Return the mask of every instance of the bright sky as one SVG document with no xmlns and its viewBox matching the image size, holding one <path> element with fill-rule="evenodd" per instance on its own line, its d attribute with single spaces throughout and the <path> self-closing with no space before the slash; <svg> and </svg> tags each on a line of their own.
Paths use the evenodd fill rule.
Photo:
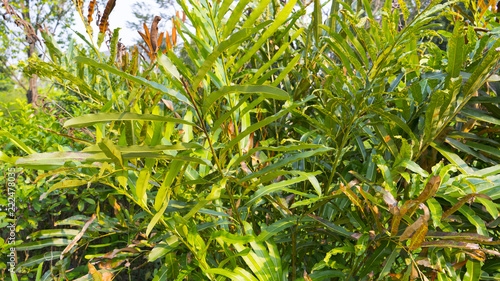
<svg viewBox="0 0 500 281">
<path fill-rule="evenodd" d="M 136 0 L 117 0 L 116 5 L 110 15 L 109 21 L 110 25 L 109 27 L 112 32 L 116 27 L 121 27 L 120 34 L 121 42 L 128 46 L 133 44 L 140 36 L 136 30 L 132 30 L 127 28 L 126 21 L 133 21 L 136 19 L 132 13 L 132 7 L 135 2 L 139 2 Z M 75 20 L 76 24 L 73 28 L 84 35 L 88 36 L 86 32 L 85 27 L 79 15 L 75 12 Z M 94 32 L 94 40 L 97 40 L 98 28 L 95 22 L 97 18 L 96 14 L 94 14 L 94 20 L 91 26 Z M 88 3 L 84 7 L 84 16 L 87 16 Z M 74 38 L 80 43 L 84 43 L 79 37 L 75 35 Z M 100 50 L 103 51 L 107 49 L 103 43 Z M 102 14 L 105 7 L 99 7 Z M 153 6 L 154 5 L 154 1 L 149 0 Z"/>
</svg>

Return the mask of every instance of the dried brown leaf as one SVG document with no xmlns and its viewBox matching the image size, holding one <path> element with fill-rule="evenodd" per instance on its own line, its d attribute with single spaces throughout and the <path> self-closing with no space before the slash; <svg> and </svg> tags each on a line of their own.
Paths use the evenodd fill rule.
<svg viewBox="0 0 500 281">
<path fill-rule="evenodd" d="M 427 235 L 429 238 L 440 239 L 452 240 L 461 241 L 476 241 L 480 243 L 483 242 L 489 242 L 493 241 L 493 238 L 475 233 L 467 233 L 445 232 L 434 232 L 430 231 Z"/>
<path fill-rule="evenodd" d="M 427 223 L 423 223 L 416 231 L 412 238 L 410 243 L 409 250 L 414 250 L 420 247 L 420 246 L 425 239 L 428 229 Z"/>
<path fill-rule="evenodd" d="M 416 200 L 420 203 L 424 202 L 428 199 L 435 195 L 435 194 L 439 188 L 441 181 L 441 179 L 439 175 L 433 175 L 429 180 L 421 194 L 419 196 Z"/>
<path fill-rule="evenodd" d="M 114 276 L 113 275 L 111 272 L 104 272 L 102 276 L 102 281 L 112 281 Z"/>
<path fill-rule="evenodd" d="M 166 39 L 165 37 L 166 42 L 167 50 L 171 50 L 172 48 L 172 46 L 169 33 L 168 32 L 167 30 L 166 35 Z"/>
<path fill-rule="evenodd" d="M 102 275 L 95 267 L 95 266 L 90 263 L 88 263 L 89 272 L 92 276 L 94 281 L 101 280 L 102 280 Z"/>
<path fill-rule="evenodd" d="M 359 207 L 362 211 L 363 213 L 363 208 L 360 201 L 358 196 L 350 189 L 346 187 L 343 183 L 340 183 L 340 188 L 345 195 L 347 196 L 350 201 Z"/>
<path fill-rule="evenodd" d="M 162 101 L 169 110 L 174 111 L 173 102 L 165 99 L 161 99 Z"/>
<path fill-rule="evenodd" d="M 479 249 L 479 244 L 473 243 L 469 243 L 460 241 L 446 240 L 440 240 L 438 241 L 425 241 L 419 246 L 422 247 L 440 247 L 447 248 L 445 247 L 454 248 L 467 249 L 471 250 L 475 249 Z"/>
<path fill-rule="evenodd" d="M 429 259 L 430 258 L 426 258 L 418 260 L 415 262 L 419 265 L 426 266 L 424 267 L 434 268 L 431 263 Z"/>
<path fill-rule="evenodd" d="M 146 35 L 149 40 L 150 37 L 150 33 L 148 28 L 146 24 L 147 23 L 143 23 L 143 27 Z"/>
<path fill-rule="evenodd" d="M 99 29 L 101 33 L 106 33 L 104 32 L 108 29 L 109 23 L 108 18 L 109 20 L 109 16 L 115 6 L 116 2 L 116 0 L 109 0 L 106 5 L 103 15 L 101 17 L 99 25 Z"/>
<path fill-rule="evenodd" d="M 483 252 L 488 254 L 498 256 L 500 257 L 500 252 L 496 251 L 497 250 L 482 249 L 481 249 Z"/>
<path fill-rule="evenodd" d="M 151 25 L 150 36 L 151 53 L 152 51 L 155 55 L 156 54 L 157 50 L 159 46 L 157 43 L 158 41 L 158 24 L 161 19 L 161 17 L 159 16 L 155 16 Z"/>
<path fill-rule="evenodd" d="M 304 272 L 303 277 L 305 281 L 312 281 L 311 277 L 309 276 L 306 270 L 304 270 Z"/>
<path fill-rule="evenodd" d="M 468 260 L 467 259 L 463 261 L 458 263 L 453 264 L 453 268 L 456 270 L 460 269 L 461 267 L 465 266 Z"/>
<path fill-rule="evenodd" d="M 158 48 L 158 50 L 161 45 L 163 41 L 164 34 L 165 33 L 161 32 L 158 37 L 158 43 L 157 41 Z"/>
<path fill-rule="evenodd" d="M 140 252 L 136 249 L 131 247 L 124 247 L 126 248 L 116 249 L 115 249 L 111 252 L 109 252 L 104 255 L 100 257 L 97 258 L 101 259 L 111 259 L 115 258 L 117 254 L 124 252 L 134 253 L 138 253 Z"/>
<path fill-rule="evenodd" d="M 177 41 L 177 34 L 175 18 L 172 18 L 173 27 L 172 28 L 172 46 L 175 46 Z"/>
<path fill-rule="evenodd" d="M 418 273 L 418 269 L 413 262 L 411 265 L 412 267 L 411 272 L 411 276 L 410 280 L 414 280 L 418 279 L 419 275 Z"/>
<path fill-rule="evenodd" d="M 467 195 L 460 200 L 453 206 L 445 212 L 443 214 L 441 218 L 444 219 L 446 218 L 461 208 L 463 205 L 476 197 L 484 198 L 485 199 L 492 200 L 490 197 L 484 194 L 477 193 L 473 193 Z"/>
<path fill-rule="evenodd" d="M 246 163 L 242 161 L 243 162 L 240 162 L 241 167 L 243 171 L 247 174 L 251 174 L 252 172 L 248 167 Z"/>
<path fill-rule="evenodd" d="M 391 235 L 396 235 L 398 232 L 399 227 L 402 216 L 400 215 L 394 215 L 394 216 L 392 220 L 391 231 Z"/>
<path fill-rule="evenodd" d="M 253 142 L 254 132 L 252 132 L 249 137 L 249 140 L 247 144 L 243 150 L 243 153 L 248 153 L 249 150 L 253 148 Z"/>
<path fill-rule="evenodd" d="M 462 252 L 473 258 L 480 261 L 485 261 L 486 257 L 485 253 L 483 251 L 479 250 L 473 250 L 471 251 L 466 251 Z"/>
<path fill-rule="evenodd" d="M 415 222 L 408 226 L 400 237 L 399 241 L 403 241 L 409 239 L 425 222 L 424 218 L 421 215 Z"/>
<path fill-rule="evenodd" d="M 75 237 L 72 241 L 63 251 L 60 256 L 61 261 L 64 257 L 64 254 L 68 253 L 76 244 L 83 236 L 86 231 L 90 225 L 96 218 L 96 214 L 93 214 L 91 218 L 86 222 L 82 229 Z"/>
<path fill-rule="evenodd" d="M 89 4 L 88 11 L 88 15 L 87 17 L 89 25 L 92 23 L 93 19 L 93 15 L 96 4 L 96 0 L 91 0 Z"/>
</svg>

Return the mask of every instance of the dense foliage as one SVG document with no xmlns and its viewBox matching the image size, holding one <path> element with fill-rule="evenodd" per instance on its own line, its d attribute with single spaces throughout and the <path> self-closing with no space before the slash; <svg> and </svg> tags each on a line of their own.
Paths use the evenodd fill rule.
<svg viewBox="0 0 500 281">
<path fill-rule="evenodd" d="M 3 152 L 0 160 L 17 170 L 18 228 L 16 277 L 23 280 L 348 280 L 496 280 L 500 278 L 499 251 L 500 156 L 498 92 L 500 47 L 494 3 L 463 1 L 415 1 L 411 8 L 403 1 L 388 1 L 375 12 L 368 1 L 284 1 L 268 0 L 180 1 L 186 20 L 179 13 L 170 36 L 158 32 L 155 22 L 144 30 L 142 54 L 137 46 L 127 50 L 119 44 L 119 28 L 109 33 L 109 56 L 97 51 L 104 40 L 111 0 L 101 16 L 98 43 L 89 36 L 84 47 L 71 44 L 65 53 L 53 43 L 48 44 L 51 62 L 32 57 L 24 66 L 25 73 L 50 79 L 71 98 L 43 108 L 66 108 L 59 116 L 36 112 L 36 120 L 29 115 L 30 107 L 15 114 L 23 117 L 18 125 L 2 119 Z M 46 130 L 33 140 L 22 127 L 38 122 Z M 81 2 L 75 1 L 91 35 L 92 17 L 84 16 Z M 6 213 L 0 213 L 2 225 L 12 222 Z M 0 239 L 3 254 L 7 254 L 11 246 Z M 449 25 L 439 26 L 444 17 Z M 161 47 L 165 36 L 168 48 Z M 321 9 L 330 11 L 326 18 Z"/>
</svg>

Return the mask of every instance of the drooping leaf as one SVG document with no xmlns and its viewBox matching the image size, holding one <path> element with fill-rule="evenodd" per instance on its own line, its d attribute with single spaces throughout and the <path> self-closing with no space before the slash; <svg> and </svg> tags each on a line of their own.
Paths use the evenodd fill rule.
<svg viewBox="0 0 500 281">
<path fill-rule="evenodd" d="M 197 126 L 195 124 L 182 119 L 163 116 L 148 114 L 141 114 L 126 112 L 121 113 L 104 113 L 90 114 L 77 117 L 71 119 L 66 121 L 64 125 L 66 127 L 83 127 L 91 125 L 98 123 L 103 123 L 113 121 L 150 121 L 171 122 L 193 126 Z"/>
<path fill-rule="evenodd" d="M 207 112 L 210 107 L 220 98 L 226 95 L 234 93 L 253 93 L 260 94 L 266 98 L 270 98 L 278 100 L 288 100 L 290 97 L 287 92 L 275 87 L 263 85 L 258 85 L 254 86 L 248 85 L 240 85 L 236 86 L 225 86 L 217 91 L 210 94 L 203 104 L 204 112 Z"/>
<path fill-rule="evenodd" d="M 161 92 L 167 95 L 177 99 L 190 105 L 190 102 L 185 96 L 178 92 L 174 90 L 167 88 L 163 85 L 156 82 L 146 80 L 146 79 L 129 74 L 111 66 L 107 64 L 97 62 L 89 58 L 84 57 L 80 56 L 75 57 L 75 61 L 81 63 L 89 65 L 104 70 L 128 80 Z"/>
</svg>

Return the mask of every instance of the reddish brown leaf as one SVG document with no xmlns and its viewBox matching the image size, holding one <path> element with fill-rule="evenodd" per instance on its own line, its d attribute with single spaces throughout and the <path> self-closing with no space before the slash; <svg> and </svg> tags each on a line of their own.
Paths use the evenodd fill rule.
<svg viewBox="0 0 500 281">
<path fill-rule="evenodd" d="M 228 130 L 229 136 L 231 140 L 235 137 L 236 137 L 235 132 L 235 127 L 232 121 L 233 120 L 230 120 L 228 126 Z"/>
<path fill-rule="evenodd" d="M 161 32 L 158 37 L 157 46 L 158 44 L 158 50 L 161 45 L 163 41 L 164 34 L 165 33 Z"/>
<path fill-rule="evenodd" d="M 150 35 L 149 30 L 146 24 L 147 23 L 143 23 L 143 27 L 146 35 L 148 39 L 149 37 L 150 39 Z"/>
<path fill-rule="evenodd" d="M 168 31 L 166 33 L 166 39 L 165 37 L 166 42 L 167 50 L 173 49 L 172 48 L 170 37 Z"/>
<path fill-rule="evenodd" d="M 176 27 L 176 23 L 174 18 L 172 18 L 173 27 L 172 28 L 172 46 L 175 46 L 177 41 L 177 34 Z"/>
<path fill-rule="evenodd" d="M 108 29 L 109 23 L 108 18 L 109 20 L 109 16 L 115 6 L 116 0 L 110 0 L 108 1 L 103 14 L 100 20 L 99 27 L 100 32 L 103 33 Z"/>
<path fill-rule="evenodd" d="M 458 263 L 453 264 L 453 268 L 456 270 L 457 270 L 464 266 L 464 264 L 465 266 L 468 260 L 467 259 L 463 261 Z"/>
<path fill-rule="evenodd" d="M 93 19 L 93 15 L 96 3 L 96 0 L 91 0 L 89 4 L 88 11 L 88 15 L 87 17 L 89 25 L 92 23 Z"/>
</svg>

